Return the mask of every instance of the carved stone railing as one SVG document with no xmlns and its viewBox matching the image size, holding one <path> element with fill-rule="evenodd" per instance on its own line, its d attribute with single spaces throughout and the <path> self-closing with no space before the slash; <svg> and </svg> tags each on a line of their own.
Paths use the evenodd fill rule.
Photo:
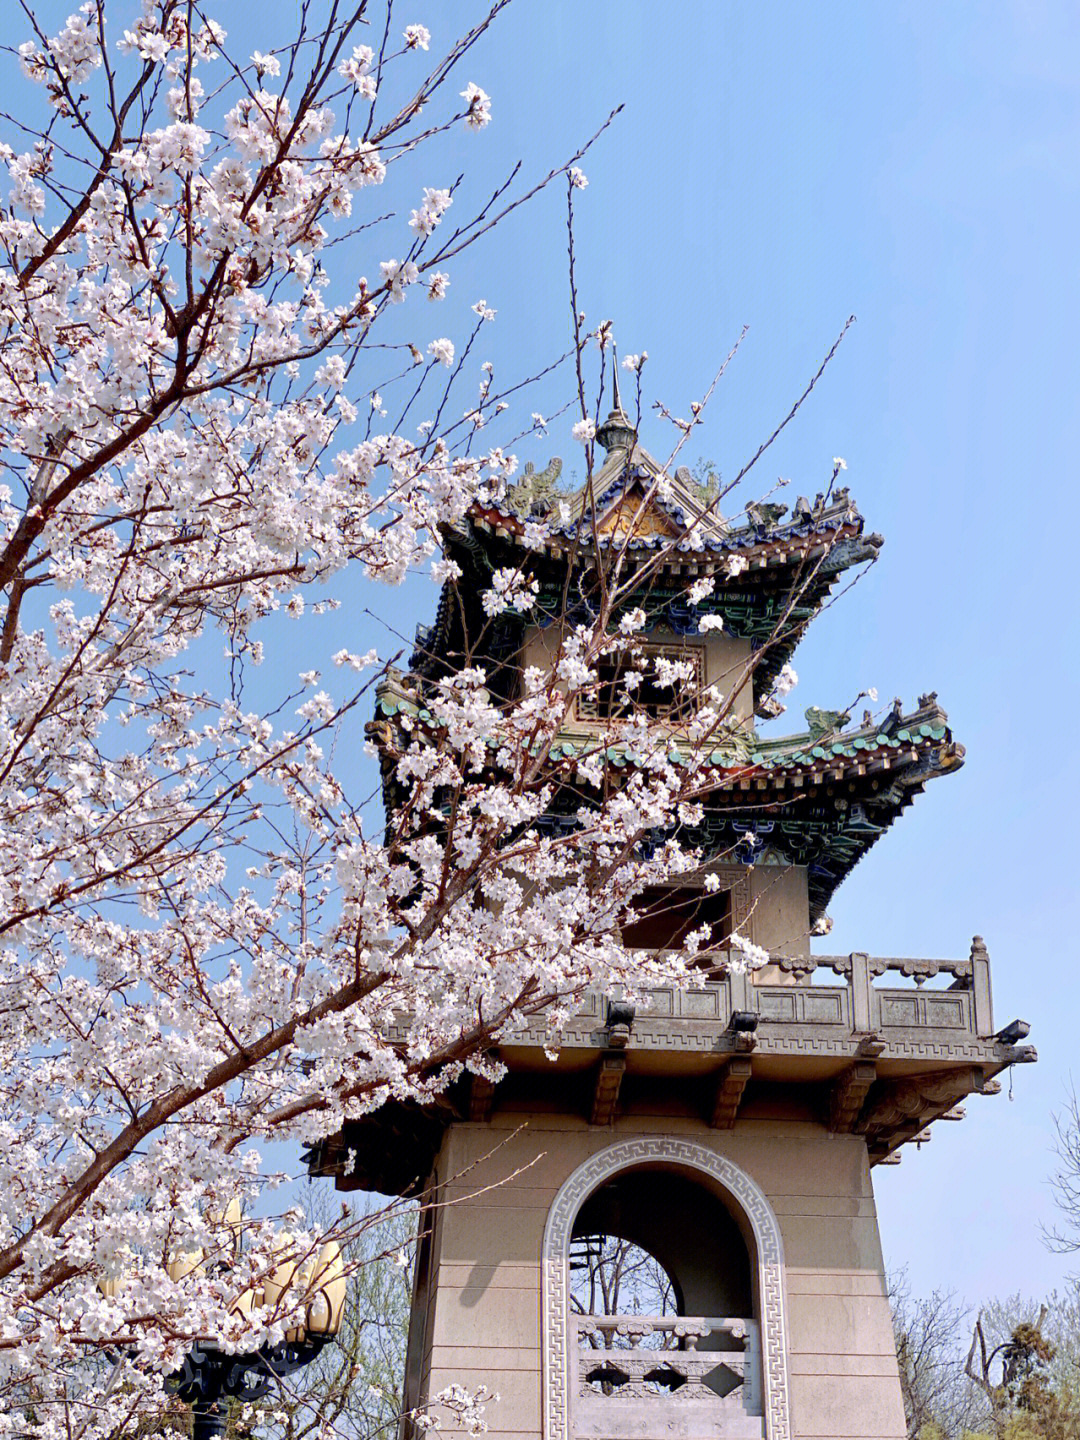
<svg viewBox="0 0 1080 1440">
<path fill-rule="evenodd" d="M 795 985 L 743 985 L 733 976 L 732 1004 L 745 992 L 751 1005 L 756 992 L 764 1003 L 756 1006 L 764 1019 L 789 1020 L 803 1019 L 783 998 L 783 990 L 805 989 L 812 1001 L 820 996 L 819 1006 L 829 1007 L 823 996 L 830 993 L 846 1001 L 837 1007 L 836 1023 L 848 1025 L 854 1033 L 868 1033 L 892 1027 L 915 1028 L 925 1027 L 964 1031 L 975 1037 L 988 1038 L 994 1034 L 989 957 L 982 939 L 975 936 L 968 959 L 921 959 L 872 956 L 857 952 L 845 956 L 771 957 L 771 965 L 783 975 L 790 975 Z M 806 984 L 815 971 L 831 971 L 846 980 L 845 993 L 837 988 Z M 873 985 L 874 980 L 892 973 L 914 981 L 915 991 Z M 952 977 L 946 989 L 925 990 L 926 982 L 941 976 Z"/>
<path fill-rule="evenodd" d="M 634 1034 L 642 1039 L 650 1028 L 672 1021 L 726 1027 L 734 1016 L 744 1012 L 759 1017 L 758 1039 L 766 1044 L 770 1034 L 790 1033 L 791 1026 L 820 1035 L 827 1031 L 861 1037 L 880 1033 L 884 1040 L 907 1043 L 919 1035 L 941 1044 L 993 1041 L 995 1034 L 988 953 L 978 936 L 967 959 L 919 959 L 870 956 L 859 952 L 843 956 L 770 956 L 768 969 L 750 975 L 728 961 L 726 951 L 715 952 L 716 967 L 691 989 L 649 986 L 649 1001 L 638 1006 Z M 602 1014 L 607 1002 L 588 997 L 580 1014 Z M 912 986 L 874 983 L 892 975 L 915 982 Z M 835 973 L 841 984 L 820 984 L 814 977 L 824 972 Z M 925 983 L 941 976 L 950 982 L 944 986 Z"/>
<path fill-rule="evenodd" d="M 984 955 L 975 959 L 906 958 L 866 956 L 870 978 L 879 978 L 891 972 L 913 980 L 918 987 L 942 975 L 953 977 L 952 989 L 971 989 L 980 962 L 988 964 L 988 958 Z M 802 982 L 817 971 L 828 971 L 849 978 L 855 972 L 860 955 L 849 955 L 786 956 L 771 956 L 770 965 Z"/>
<path fill-rule="evenodd" d="M 578 1440 L 644 1440 L 648 1437 L 716 1437 L 720 1440 L 762 1440 L 764 1429 L 760 1376 L 760 1340 L 756 1323 L 751 1319 L 666 1316 L 575 1316 L 573 1431 Z"/>
<path fill-rule="evenodd" d="M 708 1054 L 756 1051 L 761 1055 L 810 1053 L 823 1056 L 911 1061 L 926 1068 L 954 1064 L 1001 1067 L 1037 1058 L 1034 1049 L 1016 1043 L 1028 1031 L 1021 1021 L 996 1030 L 993 1015 L 989 958 L 982 940 L 976 936 L 967 959 L 875 957 L 859 952 L 841 956 L 769 956 L 768 967 L 752 974 L 742 970 L 743 956 L 718 949 L 695 958 L 709 962 L 684 985 L 645 982 L 628 1009 L 621 992 L 585 991 L 560 1036 L 562 1051 L 584 1048 L 607 1051 L 611 1080 L 620 1067 L 609 1052 L 674 1051 Z M 542 1048 L 550 1043 L 550 1031 L 540 1014 L 503 1042 L 502 1052 L 512 1065 L 515 1050 Z M 406 1040 L 407 1028 L 392 1021 L 385 1030 L 389 1038 Z M 818 983 L 822 972 L 835 974 L 838 984 Z"/>
</svg>

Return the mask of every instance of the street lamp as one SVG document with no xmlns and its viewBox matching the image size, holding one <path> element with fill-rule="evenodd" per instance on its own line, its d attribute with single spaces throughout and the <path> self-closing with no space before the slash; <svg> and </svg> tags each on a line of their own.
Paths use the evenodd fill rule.
<svg viewBox="0 0 1080 1440">
<path fill-rule="evenodd" d="M 260 1286 L 244 1291 L 233 1304 L 236 1311 L 247 1314 L 260 1307 L 275 1308 L 287 1291 L 307 1298 L 302 1321 L 289 1327 L 282 1342 L 244 1354 L 227 1354 L 211 1342 L 195 1341 L 179 1370 L 168 1376 L 168 1383 L 181 1400 L 192 1407 L 193 1440 L 214 1440 L 224 1434 L 229 1397 L 251 1402 L 265 1394 L 275 1378 L 281 1378 L 309 1364 L 336 1335 L 340 1327 L 347 1286 L 344 1263 L 339 1244 L 329 1240 L 312 1256 L 287 1260 L 275 1267 Z M 166 1266 L 171 1279 L 178 1281 L 208 1268 L 203 1251 L 176 1253 Z M 234 1199 L 222 1219 L 233 1229 L 239 1248 L 240 1210 Z M 98 1282 L 108 1296 L 119 1290 L 120 1280 Z"/>
</svg>

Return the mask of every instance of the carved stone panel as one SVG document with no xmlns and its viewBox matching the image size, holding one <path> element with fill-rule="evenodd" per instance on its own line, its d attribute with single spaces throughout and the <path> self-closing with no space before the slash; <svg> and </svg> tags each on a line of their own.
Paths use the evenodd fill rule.
<svg viewBox="0 0 1080 1440">
<path fill-rule="evenodd" d="M 598 1317 L 577 1316 L 570 1330 L 575 1342 L 571 1406 L 574 1440 L 650 1440 L 659 1435 L 668 1440 L 763 1440 L 764 1428 L 756 1371 L 759 1343 L 753 1320 L 630 1316 Z M 707 1336 L 722 1341 L 717 1348 L 697 1348 Z"/>
<path fill-rule="evenodd" d="M 762 1020 L 792 1023 L 827 1024 L 843 1025 L 848 1022 L 847 990 L 838 987 L 786 986 L 758 986 L 755 995 Z"/>
</svg>

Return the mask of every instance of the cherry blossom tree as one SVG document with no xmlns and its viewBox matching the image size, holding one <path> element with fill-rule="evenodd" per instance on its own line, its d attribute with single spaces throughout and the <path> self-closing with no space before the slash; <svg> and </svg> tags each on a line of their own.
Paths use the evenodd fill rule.
<svg viewBox="0 0 1080 1440">
<path fill-rule="evenodd" d="M 378 594 L 421 571 L 453 584 L 441 537 L 512 480 L 515 439 L 538 428 L 540 416 L 506 430 L 521 396 L 486 369 L 462 416 L 462 367 L 494 313 L 480 300 L 469 332 L 450 339 L 436 321 L 457 257 L 545 184 L 563 183 L 572 215 L 584 148 L 532 183 L 497 180 L 487 204 L 456 220 L 457 181 L 431 170 L 400 217 L 379 201 L 392 166 L 412 175 L 432 141 L 485 128 L 492 101 L 461 66 L 506 0 L 452 42 L 365 0 L 302 0 L 294 33 L 241 56 L 200 0 L 91 0 L 56 29 L 24 2 L 23 93 L 10 103 L 1 155 L 9 186 L 0 216 L 0 590 L 0 1435 L 103 1437 L 169 1408 L 164 1381 L 199 1339 L 239 1352 L 278 1340 L 304 1306 L 298 1286 L 262 1306 L 249 1300 L 281 1258 L 314 1253 L 333 1229 L 271 1215 L 268 1144 L 302 1149 L 392 1099 L 429 1100 L 532 1016 L 545 1015 L 552 1040 L 584 987 L 684 977 L 706 935 L 691 936 L 683 958 L 625 950 L 618 929 L 635 894 L 701 862 L 681 836 L 716 780 L 693 757 L 676 767 L 656 729 L 628 710 L 598 729 L 595 755 L 560 761 L 551 752 L 574 694 L 597 685 L 597 660 L 615 651 L 633 656 L 642 617 L 619 609 L 629 586 L 618 560 L 600 579 L 590 621 L 566 632 L 550 673 L 526 670 L 519 694 L 495 697 L 482 664 L 462 663 L 426 697 L 431 727 L 385 761 L 409 796 L 384 835 L 365 823 L 354 755 L 389 655 L 361 645 L 323 657 L 314 620 L 336 576 Z M 591 474 L 599 404 L 585 401 L 588 366 L 611 373 L 612 334 L 585 325 L 574 294 L 565 414 Z M 731 723 L 732 693 L 702 696 L 687 741 L 703 757 Z M 534 603 L 525 565 L 494 575 L 486 616 Z M 575 831 L 558 835 L 537 824 L 567 786 L 582 795 Z M 641 764 L 630 782 L 609 786 L 602 760 L 612 742 L 632 744 Z M 430 342 L 401 342 L 396 306 L 421 307 Z M 673 429 L 673 459 L 698 425 L 705 397 Z M 469 1397 L 450 1396 L 465 1423 L 479 1423 Z M 389 394 L 407 394 L 399 417 L 383 424 Z M 226 1207 L 237 1196 L 247 1208 L 241 1236 Z M 643 357 L 631 356 L 639 408 Z M 747 964 L 766 959 L 738 935 Z"/>
</svg>

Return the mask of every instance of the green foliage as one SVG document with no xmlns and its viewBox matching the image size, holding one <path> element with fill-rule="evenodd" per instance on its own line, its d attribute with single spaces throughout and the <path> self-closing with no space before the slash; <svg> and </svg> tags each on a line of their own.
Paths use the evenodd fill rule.
<svg viewBox="0 0 1080 1440">
<path fill-rule="evenodd" d="M 936 1292 L 927 1299 L 912 1299 L 902 1281 L 893 1291 L 894 1324 L 910 1440 L 1080 1440 L 1080 1289 L 1050 1296 L 1040 1307 L 1016 1295 L 992 1303 L 975 1320 L 949 1295 Z"/>
<path fill-rule="evenodd" d="M 1080 1433 L 1080 1291 L 1075 1287 L 1064 1295 L 1054 1293 L 1039 1307 L 1016 1294 L 987 1308 L 982 1325 L 1000 1353 L 1000 1374 L 993 1396 L 1000 1440 L 1075 1440 Z"/>
</svg>

